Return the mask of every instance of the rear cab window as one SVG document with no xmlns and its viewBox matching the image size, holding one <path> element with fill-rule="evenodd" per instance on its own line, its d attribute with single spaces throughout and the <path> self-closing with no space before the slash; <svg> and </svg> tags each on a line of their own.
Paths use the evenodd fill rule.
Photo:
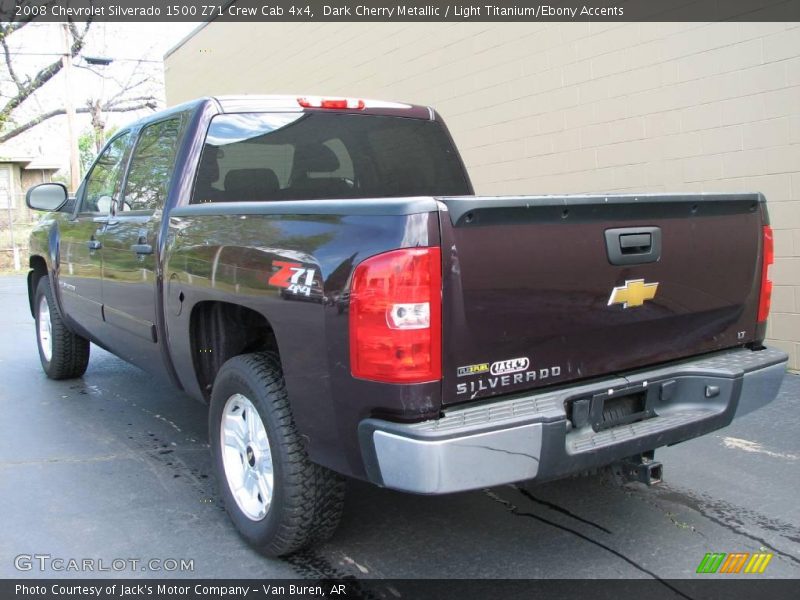
<svg viewBox="0 0 800 600">
<path fill-rule="evenodd" d="M 216 115 L 209 127 L 195 181 L 192 203 L 222 202 L 450 195 L 462 195 L 471 193 L 457 152 L 441 124 L 435 121 L 389 116 L 316 113 L 253 113 Z"/>
</svg>

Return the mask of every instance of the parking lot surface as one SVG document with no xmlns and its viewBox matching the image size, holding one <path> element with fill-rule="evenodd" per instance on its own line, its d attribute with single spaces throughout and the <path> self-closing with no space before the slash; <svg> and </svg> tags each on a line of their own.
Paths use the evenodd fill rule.
<svg viewBox="0 0 800 600">
<path fill-rule="evenodd" d="M 24 277 L 0 276 L 0 496 L 4 499 L 0 522 L 0 577 L 115 577 L 290 578 L 691 578 L 706 552 L 768 552 L 774 555 L 762 577 L 800 578 L 800 376 L 788 376 L 777 401 L 706 437 L 657 451 L 656 458 L 664 463 L 664 483 L 651 489 L 639 484 L 620 484 L 603 474 L 538 485 L 511 486 L 440 497 L 410 496 L 351 481 L 342 525 L 332 542 L 285 560 L 265 559 L 242 542 L 225 514 L 211 478 L 205 406 L 94 346 L 89 369 L 82 379 L 58 382 L 47 380 L 39 364 Z M 94 572 L 18 569 L 14 557 L 34 554 L 101 561 L 107 566 L 115 559 L 193 560 L 193 571 L 133 570 Z"/>
</svg>

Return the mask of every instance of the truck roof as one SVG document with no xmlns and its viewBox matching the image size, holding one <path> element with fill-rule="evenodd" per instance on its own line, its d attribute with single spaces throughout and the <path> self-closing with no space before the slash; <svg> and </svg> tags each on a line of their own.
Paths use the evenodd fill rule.
<svg viewBox="0 0 800 600">
<path fill-rule="evenodd" d="M 233 95 L 217 96 L 213 98 L 225 113 L 315 110 L 345 112 L 361 114 L 371 114 L 389 116 L 403 116 L 434 120 L 435 114 L 432 108 L 427 106 L 355 97 L 327 96 L 301 95 Z M 321 106 L 314 106 L 328 100 L 348 100 L 349 108 L 325 108 Z M 309 101 L 312 106 L 300 106 L 300 99 Z"/>
<path fill-rule="evenodd" d="M 431 120 L 437 120 L 437 113 L 429 106 L 353 97 L 300 95 L 223 95 L 198 98 L 148 115 L 130 124 L 133 129 L 172 114 L 189 110 L 197 109 L 212 102 L 220 113 L 271 112 L 327 112 L 401 117 Z M 345 101 L 346 107 L 322 107 L 323 101 Z M 305 106 L 299 104 L 303 99 Z"/>
</svg>

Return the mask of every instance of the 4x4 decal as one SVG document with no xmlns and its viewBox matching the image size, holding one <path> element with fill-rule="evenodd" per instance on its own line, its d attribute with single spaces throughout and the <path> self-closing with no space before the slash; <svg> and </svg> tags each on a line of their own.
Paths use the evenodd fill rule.
<svg viewBox="0 0 800 600">
<path fill-rule="evenodd" d="M 310 296 L 314 279 L 315 269 L 303 267 L 301 263 L 281 261 L 275 261 L 272 262 L 273 267 L 278 267 L 278 271 L 271 276 L 268 281 L 269 285 L 286 289 L 288 292 L 308 296 Z"/>
</svg>

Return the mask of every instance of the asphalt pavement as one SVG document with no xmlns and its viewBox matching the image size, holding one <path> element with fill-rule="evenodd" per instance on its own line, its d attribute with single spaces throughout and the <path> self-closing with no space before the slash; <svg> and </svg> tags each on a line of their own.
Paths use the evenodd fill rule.
<svg viewBox="0 0 800 600">
<path fill-rule="evenodd" d="M 711 435 L 656 452 L 664 467 L 664 484 L 648 488 L 638 483 L 620 484 L 606 473 L 538 485 L 510 486 L 440 497 L 410 496 L 350 481 L 343 523 L 332 541 L 286 560 L 264 558 L 244 544 L 227 518 L 212 479 L 206 427 L 206 407 L 95 346 L 87 373 L 79 380 L 56 382 L 46 379 L 39 364 L 23 276 L 0 276 L 0 499 L 0 577 L 46 577 L 341 578 L 690 578 L 707 552 L 766 552 L 774 555 L 762 577 L 800 578 L 800 376 L 789 375 L 776 402 Z M 111 569 L 98 572 L 66 571 L 71 558 Z M 143 561 L 119 571 L 110 568 L 115 559 Z M 191 561 L 192 570 L 170 571 L 171 561 Z"/>
</svg>

